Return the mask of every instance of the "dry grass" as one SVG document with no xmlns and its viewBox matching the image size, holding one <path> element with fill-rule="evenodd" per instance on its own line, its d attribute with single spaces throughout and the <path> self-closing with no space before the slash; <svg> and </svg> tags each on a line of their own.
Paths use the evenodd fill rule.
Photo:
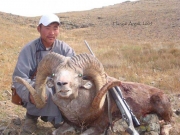
<svg viewBox="0 0 180 135">
<path fill-rule="evenodd" d="M 180 33 L 179 35 L 180 27 L 179 23 L 180 17 L 180 13 L 178 5 L 180 4 L 178 0 L 167 1 L 159 0 L 154 0 L 150 1 L 146 0 L 141 0 L 143 1 L 131 3 L 129 2 L 83 12 L 74 12 L 58 14 L 63 24 L 61 29 L 61 33 L 58 38 L 65 41 L 73 47 L 77 53 L 90 53 L 84 43 L 84 39 L 88 42 L 98 59 L 102 62 L 107 73 L 121 80 L 144 83 L 150 85 L 163 89 L 168 94 L 180 93 Z M 4 93 L 6 89 L 10 91 L 11 83 L 11 78 L 17 59 L 19 53 L 22 47 L 28 42 L 40 36 L 36 30 L 36 25 L 40 17 L 32 18 L 28 18 L 16 16 L 9 14 L 0 13 L 0 21 L 1 23 L 0 28 L 1 32 L 0 41 L 0 87 L 1 85 L 0 94 L 0 101 L 6 101 L 9 97 Z M 0 119 L 9 117 L 2 107 L 0 110 Z M 121 26 L 125 23 L 129 23 L 130 21 L 135 22 L 140 22 L 141 24 L 136 26 L 127 25 Z M 20 109 L 16 106 L 13 112 L 17 115 L 25 111 Z M 144 21 L 152 22 L 152 25 L 142 25 Z M 113 24 L 116 20 L 119 24 L 114 26 Z"/>
</svg>

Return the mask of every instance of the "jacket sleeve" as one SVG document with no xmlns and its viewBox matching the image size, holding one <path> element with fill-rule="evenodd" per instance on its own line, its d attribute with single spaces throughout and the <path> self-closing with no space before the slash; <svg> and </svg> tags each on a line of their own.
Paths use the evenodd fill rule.
<svg viewBox="0 0 180 135">
<path fill-rule="evenodd" d="M 15 76 L 17 76 L 21 77 L 31 84 L 32 86 L 36 83 L 29 78 L 30 74 L 29 76 L 30 71 L 32 71 L 35 67 L 33 63 L 37 61 L 34 61 L 33 58 L 33 52 L 30 48 L 30 47 L 25 46 L 20 53 L 18 59 L 14 72 L 12 78 L 13 85 L 16 89 L 17 94 L 20 96 L 23 102 L 25 101 L 26 102 L 30 102 L 29 99 L 29 92 L 25 86 L 21 84 L 16 82 L 14 79 Z"/>
<path fill-rule="evenodd" d="M 66 43 L 64 42 L 59 43 L 62 45 L 60 45 L 60 49 L 61 51 L 59 52 L 63 52 L 59 54 L 61 54 L 68 57 L 71 57 L 76 55 L 74 50 Z"/>
</svg>

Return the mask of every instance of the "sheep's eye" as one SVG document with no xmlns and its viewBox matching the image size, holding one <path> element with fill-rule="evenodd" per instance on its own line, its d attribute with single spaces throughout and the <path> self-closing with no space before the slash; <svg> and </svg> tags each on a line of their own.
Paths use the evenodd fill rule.
<svg viewBox="0 0 180 135">
<path fill-rule="evenodd" d="M 56 74 L 52 73 L 51 77 L 55 77 L 55 75 Z"/>
<path fill-rule="evenodd" d="M 85 80 L 91 80 L 93 79 L 89 76 L 83 76 L 82 79 Z"/>
<path fill-rule="evenodd" d="M 82 74 L 78 74 L 78 77 L 82 77 L 83 75 Z"/>
</svg>

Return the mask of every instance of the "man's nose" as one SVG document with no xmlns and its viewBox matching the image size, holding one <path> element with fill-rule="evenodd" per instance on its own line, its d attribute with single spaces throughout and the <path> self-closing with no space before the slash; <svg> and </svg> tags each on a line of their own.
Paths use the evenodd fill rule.
<svg viewBox="0 0 180 135">
<path fill-rule="evenodd" d="M 55 33 L 54 30 L 50 30 L 50 34 L 54 35 L 53 34 Z"/>
</svg>

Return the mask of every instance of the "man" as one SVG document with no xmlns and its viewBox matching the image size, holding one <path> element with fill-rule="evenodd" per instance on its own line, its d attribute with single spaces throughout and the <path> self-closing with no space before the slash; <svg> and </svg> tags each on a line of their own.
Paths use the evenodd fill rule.
<svg viewBox="0 0 180 135">
<path fill-rule="evenodd" d="M 48 121 L 50 122 L 57 128 L 63 121 L 61 114 L 57 106 L 53 103 L 52 98 L 54 91 L 53 89 L 47 87 L 47 102 L 45 107 L 41 109 L 38 109 L 35 107 L 33 98 L 25 86 L 19 83 L 15 82 L 14 78 L 15 76 L 19 76 L 23 78 L 29 82 L 33 87 L 35 83 L 35 79 L 34 75 L 35 75 L 38 64 L 42 59 L 42 58 L 50 52 L 55 52 L 68 57 L 74 56 L 75 54 L 74 50 L 68 45 L 64 42 L 57 39 L 57 37 L 59 33 L 60 21 L 58 17 L 54 14 L 48 14 L 42 16 L 37 27 L 37 29 L 40 34 L 40 38 L 34 40 L 25 45 L 21 51 L 19 55 L 17 63 L 12 77 L 13 81 L 13 84 L 16 89 L 17 94 L 21 97 L 23 104 L 27 111 L 26 114 L 25 122 L 23 128 L 24 132 L 31 133 L 35 131 L 37 127 L 37 120 L 39 116 L 43 121 Z"/>
</svg>

